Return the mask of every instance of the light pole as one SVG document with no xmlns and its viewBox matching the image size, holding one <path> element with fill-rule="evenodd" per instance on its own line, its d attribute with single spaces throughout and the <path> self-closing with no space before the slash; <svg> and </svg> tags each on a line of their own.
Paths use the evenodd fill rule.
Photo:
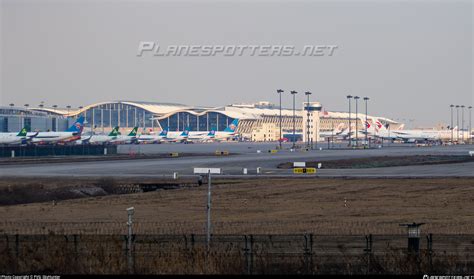
<svg viewBox="0 0 474 279">
<path fill-rule="evenodd" d="M 468 107 L 469 113 L 469 128 L 468 135 L 470 144 L 472 144 L 472 134 L 471 136 L 472 131 L 471 120 L 472 120 L 471 116 L 471 112 L 472 106 L 470 106 Z"/>
<path fill-rule="evenodd" d="M 295 132 L 295 124 L 296 126 L 295 121 L 295 96 L 297 93 L 297 92 L 293 90 L 293 91 L 289 92 L 293 95 L 293 144 L 292 148 L 295 149 L 296 145 L 295 146 L 296 141 Z"/>
<path fill-rule="evenodd" d="M 451 110 L 451 127 L 450 125 L 451 133 L 451 144 L 453 144 L 454 138 L 453 123 L 453 111 L 454 105 L 451 104 L 450 106 Z"/>
<path fill-rule="evenodd" d="M 306 107 L 307 113 L 307 128 L 306 126 L 307 134 L 307 147 L 309 150 L 310 146 L 310 121 L 309 116 L 310 118 L 309 105 L 311 92 L 308 91 L 304 93 L 307 97 L 307 103 Z"/>
<path fill-rule="evenodd" d="M 462 134 L 462 141 L 464 144 L 464 110 L 465 106 L 463 105 L 459 106 L 461 107 L 462 111 L 461 110 L 462 114 L 461 128 Z"/>
<path fill-rule="evenodd" d="M 207 244 L 207 252 L 211 251 L 210 250 L 211 230 L 211 171 L 209 168 L 208 173 L 208 190 L 207 209 L 207 238 L 206 236 Z"/>
<path fill-rule="evenodd" d="M 356 102 L 356 129 L 355 133 L 356 131 L 356 147 L 358 147 L 358 99 L 360 99 L 360 97 L 358 96 L 354 96 L 354 98 Z"/>
<path fill-rule="evenodd" d="M 349 103 L 349 138 L 348 136 L 349 142 L 349 148 L 352 145 L 351 140 L 351 100 L 353 97 L 352 95 L 348 95 L 346 98 L 348 99 Z"/>
<path fill-rule="evenodd" d="M 363 99 L 365 102 L 365 115 L 366 113 L 365 122 L 366 122 L 365 125 L 365 144 L 369 147 L 371 146 L 368 143 L 368 102 L 369 98 L 368 97 L 364 97 Z"/>
<path fill-rule="evenodd" d="M 282 147 L 282 93 L 285 91 L 281 89 L 278 89 L 277 92 L 279 95 L 279 102 L 280 100 L 279 109 L 279 124 L 280 122 L 279 129 L 280 134 L 279 137 L 279 148 L 281 151 Z"/>
<path fill-rule="evenodd" d="M 456 108 L 457 112 L 456 110 L 457 116 L 457 143 L 459 143 L 459 107 L 461 106 L 457 105 L 456 104 Z"/>
</svg>

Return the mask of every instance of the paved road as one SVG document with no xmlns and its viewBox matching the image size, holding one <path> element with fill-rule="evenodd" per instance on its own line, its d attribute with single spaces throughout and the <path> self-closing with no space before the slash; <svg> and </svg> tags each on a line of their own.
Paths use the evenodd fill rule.
<svg viewBox="0 0 474 279">
<path fill-rule="evenodd" d="M 167 146 L 166 152 L 193 152 L 189 150 L 201 150 L 206 153 L 215 149 L 226 150 L 241 154 L 232 156 L 208 156 L 156 159 L 110 161 L 43 164 L 31 164 L 2 166 L 0 170 L 0 176 L 18 176 L 22 177 L 51 176 L 90 176 L 94 177 L 109 176 L 140 176 L 144 177 L 170 175 L 174 172 L 184 175 L 190 175 L 194 167 L 221 167 L 225 174 L 232 175 L 242 174 L 242 168 L 248 168 L 250 174 L 256 174 L 256 167 L 261 167 L 264 175 L 289 175 L 292 170 L 280 170 L 275 168 L 279 163 L 295 161 L 309 161 L 341 159 L 376 156 L 428 155 L 467 155 L 469 150 L 474 150 L 474 146 L 454 146 L 412 147 L 400 146 L 367 150 L 319 150 L 307 152 L 291 152 L 287 150 L 283 150 L 275 154 L 268 153 L 268 145 L 245 144 L 241 146 L 237 143 L 227 144 L 228 149 L 220 148 L 222 144 L 166 145 L 148 145 L 148 153 L 159 153 Z M 324 177 L 333 176 L 375 177 L 418 177 L 435 176 L 439 177 L 450 176 L 474 176 L 474 163 L 461 163 L 459 164 L 451 164 L 361 169 L 323 169 L 319 170 L 318 176 Z M 130 146 L 120 146 L 121 150 Z M 265 152 L 257 153 L 257 149 Z M 140 148 L 136 146 L 132 148 Z"/>
</svg>

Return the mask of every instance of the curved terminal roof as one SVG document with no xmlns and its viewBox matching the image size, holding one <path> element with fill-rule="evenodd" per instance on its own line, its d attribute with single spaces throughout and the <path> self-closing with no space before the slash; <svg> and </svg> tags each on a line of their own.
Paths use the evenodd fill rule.
<svg viewBox="0 0 474 279">
<path fill-rule="evenodd" d="M 349 113 L 347 112 L 333 112 L 325 111 L 321 113 L 321 118 L 338 118 L 345 119 L 349 118 Z M 367 118 L 371 119 L 374 118 L 378 119 L 378 120 L 393 124 L 399 124 L 399 122 L 383 117 L 368 115 L 367 114 Z M 358 114 L 358 118 L 363 121 L 365 121 L 365 113 L 360 113 L 360 111 Z M 356 118 L 356 115 L 353 111 L 350 116 L 351 116 L 351 120 L 352 119 Z"/>
<path fill-rule="evenodd" d="M 33 110 L 66 116 L 75 116 L 89 109 L 103 105 L 110 104 L 124 104 L 137 107 L 153 113 L 156 119 L 163 119 L 179 112 L 186 112 L 198 116 L 204 115 L 209 112 L 214 112 L 221 113 L 231 118 L 244 119 L 258 119 L 264 116 L 280 116 L 280 109 L 276 106 L 262 106 L 251 104 L 237 104 L 220 107 L 194 107 L 182 104 L 172 103 L 146 102 L 142 101 L 109 101 L 91 104 L 80 109 L 50 108 L 30 108 Z M 322 111 L 321 118 L 349 118 L 348 112 L 334 112 Z M 282 108 L 281 113 L 283 117 L 293 117 L 293 109 Z M 398 122 L 382 117 L 369 116 L 369 118 L 375 117 L 388 123 L 398 123 Z M 302 117 L 303 110 L 297 109 L 294 114 L 298 117 Z M 311 102 L 311 106 L 320 106 L 319 102 Z M 365 118 L 365 114 L 359 113 L 359 119 Z M 352 113 L 350 117 L 355 118 L 355 113 Z"/>
</svg>

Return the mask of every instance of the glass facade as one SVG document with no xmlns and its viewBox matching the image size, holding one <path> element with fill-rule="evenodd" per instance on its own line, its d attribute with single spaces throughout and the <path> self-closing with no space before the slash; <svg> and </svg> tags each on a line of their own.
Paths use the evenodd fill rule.
<svg viewBox="0 0 474 279">
<path fill-rule="evenodd" d="M 87 122 L 91 127 L 100 128 L 111 128 L 117 126 L 124 128 L 129 128 L 137 126 L 143 128 L 156 128 L 160 126 L 163 128 L 167 128 L 171 131 L 182 131 L 188 127 L 192 131 L 208 131 L 214 129 L 218 131 L 224 130 L 234 119 L 226 116 L 227 115 L 217 112 L 209 112 L 200 116 L 187 112 L 177 112 L 163 119 L 157 120 L 152 120 L 153 117 L 157 117 L 153 113 L 138 107 L 132 105 L 119 103 L 111 103 L 109 104 L 104 104 L 92 107 L 81 113 L 85 118 Z"/>
<path fill-rule="evenodd" d="M 82 113 L 89 125 L 96 128 L 109 128 L 117 126 L 122 127 L 132 127 L 136 126 L 146 128 L 151 128 L 156 126 L 151 119 L 155 115 L 148 111 L 132 105 L 117 103 L 112 103 L 110 104 L 103 104 L 88 109 Z"/>
<path fill-rule="evenodd" d="M 180 112 L 173 114 L 166 118 L 159 120 L 161 127 L 165 129 L 167 128 L 171 131 L 183 131 L 187 126 L 192 131 L 208 131 L 212 130 L 223 131 L 234 119 L 227 116 L 221 113 L 217 112 L 209 112 L 203 115 L 197 116 L 188 112 Z"/>
<path fill-rule="evenodd" d="M 2 132 L 6 132 L 10 131 L 8 129 L 8 119 L 7 117 L 3 117 L 3 119 L 0 123 L 1 127 L 0 125 L 0 131 Z"/>
</svg>

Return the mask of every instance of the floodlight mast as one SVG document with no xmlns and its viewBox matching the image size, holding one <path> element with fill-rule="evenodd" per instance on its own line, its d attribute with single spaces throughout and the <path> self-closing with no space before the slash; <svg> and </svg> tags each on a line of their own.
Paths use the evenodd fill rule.
<svg viewBox="0 0 474 279">
<path fill-rule="evenodd" d="M 279 148 L 281 151 L 282 147 L 282 93 L 285 91 L 281 89 L 278 89 L 277 92 L 279 95 L 279 102 L 280 100 L 279 107 L 279 124 L 280 122 L 279 129 Z"/>
<path fill-rule="evenodd" d="M 207 211 L 207 251 L 211 250 L 210 249 L 211 231 L 211 171 L 209 168 L 208 173 L 208 192 Z"/>
</svg>

